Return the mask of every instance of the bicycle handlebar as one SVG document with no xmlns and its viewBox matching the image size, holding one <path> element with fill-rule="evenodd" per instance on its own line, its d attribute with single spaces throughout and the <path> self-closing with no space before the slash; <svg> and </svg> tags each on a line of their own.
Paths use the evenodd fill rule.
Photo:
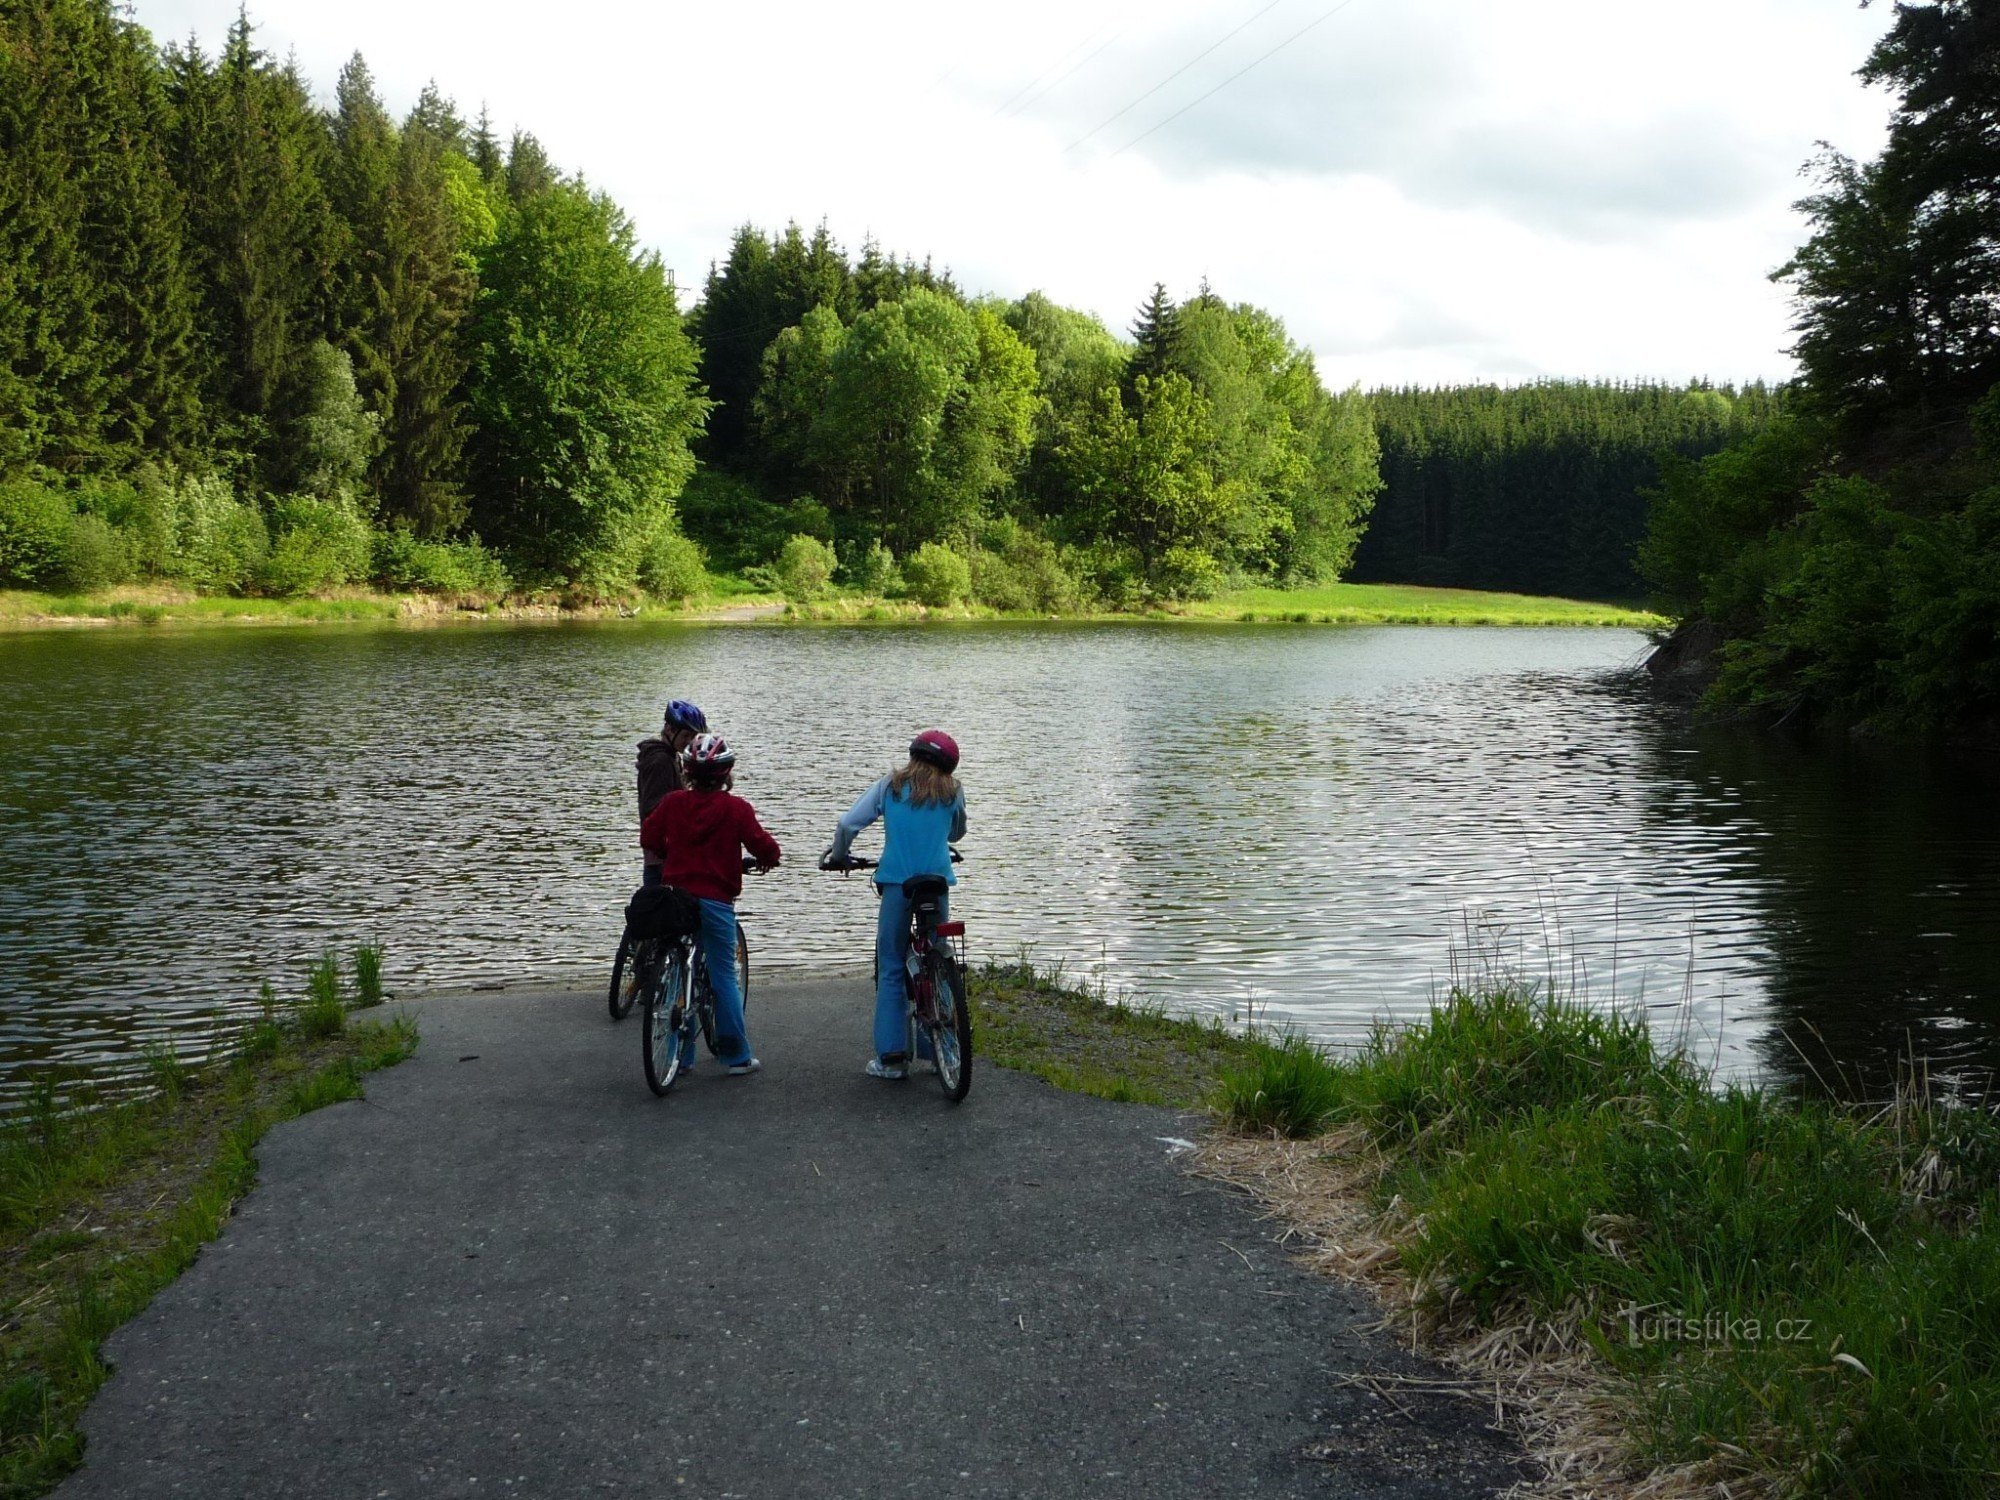
<svg viewBox="0 0 2000 1500">
<path fill-rule="evenodd" d="M 824 871 L 844 873 L 878 867 L 880 861 L 856 856 L 849 856 L 841 860 L 833 860 L 830 849 L 820 857 L 819 868 Z M 955 847 L 949 850 L 951 864 L 962 864 L 965 858 Z"/>
</svg>

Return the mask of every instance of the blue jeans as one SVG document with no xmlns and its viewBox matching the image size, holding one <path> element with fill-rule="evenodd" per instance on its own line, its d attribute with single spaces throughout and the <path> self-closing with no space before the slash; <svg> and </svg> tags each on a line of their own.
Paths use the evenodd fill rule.
<svg viewBox="0 0 2000 1500">
<path fill-rule="evenodd" d="M 906 961 L 909 949 L 910 905 L 900 885 L 877 886 L 880 897 L 877 938 L 877 986 L 874 1022 L 874 1045 L 878 1057 L 906 1053 L 909 1046 L 909 1008 Z M 939 921 L 948 920 L 948 892 L 939 896 Z"/>
<path fill-rule="evenodd" d="M 732 904 L 700 897 L 700 944 L 714 1001 L 716 1055 L 726 1065 L 732 1066 L 749 1061 L 753 1054 L 747 1040 L 747 1029 L 736 969 L 737 923 Z M 685 1066 L 695 1061 L 691 1042 L 681 1059 Z"/>
</svg>

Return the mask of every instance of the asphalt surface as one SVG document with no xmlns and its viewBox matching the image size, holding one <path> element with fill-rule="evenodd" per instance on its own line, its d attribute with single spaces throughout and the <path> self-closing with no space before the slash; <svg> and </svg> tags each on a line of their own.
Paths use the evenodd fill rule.
<svg viewBox="0 0 2000 1500">
<path fill-rule="evenodd" d="M 1366 1297 L 1297 1269 L 1245 1201 L 1183 1172 L 1170 1143 L 1195 1127 L 1172 1112 L 1066 1095 L 1021 1075 L 981 1068 L 966 1104 L 949 1106 L 928 1076 L 893 1085 L 864 1077 L 870 1004 L 864 981 L 759 983 L 750 1010 L 762 1075 L 725 1079 L 711 1058 L 663 1100 L 644 1087 L 637 1016 L 613 1025 L 598 994 L 527 993 L 420 1000 L 418 1056 L 369 1080 L 368 1095 L 274 1129 L 260 1149 L 261 1179 L 215 1245 L 107 1346 L 116 1371 L 86 1416 L 86 1465 L 57 1492 L 63 1497 L 790 1496 L 1460 1496 L 1489 1494 L 1521 1476 L 1513 1453 L 1467 1401 L 1370 1393 L 1355 1372 L 1425 1373 L 1379 1332 Z"/>
</svg>

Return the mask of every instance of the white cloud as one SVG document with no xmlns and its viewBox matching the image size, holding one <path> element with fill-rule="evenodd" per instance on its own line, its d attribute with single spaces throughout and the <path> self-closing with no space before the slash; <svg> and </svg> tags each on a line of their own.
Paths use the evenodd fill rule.
<svg viewBox="0 0 2000 1500">
<path fill-rule="evenodd" d="M 970 290 L 1015 295 L 1034 287 L 1122 328 L 1155 279 L 1184 295 L 1204 274 L 1222 295 L 1267 305 L 1316 353 L 1330 382 L 1371 384 L 1545 375 L 1769 378 L 1789 373 L 1786 295 L 1765 278 L 1800 238 L 1798 168 L 1821 137 L 1863 156 L 1877 149 L 1886 105 L 1851 76 L 1888 17 L 1816 0 L 1683 0 L 1675 6 L 1581 0 L 1355 0 L 1211 98 L 1159 124 L 1331 8 L 1326 0 L 1206 4 L 1180 0 L 846 7 L 761 2 L 725 7 L 576 0 L 567 6 L 266 0 L 253 13 L 262 46 L 296 58 L 324 97 L 347 54 L 362 50 L 392 107 L 405 108 L 432 76 L 469 116 L 487 101 L 500 130 L 532 129 L 559 163 L 613 192 L 685 285 L 696 285 L 739 223 L 827 222 L 851 250 L 870 232 L 889 250 L 930 256 Z M 213 51 L 237 0 L 137 0 L 136 18 L 164 39 L 195 33 Z M 1251 16 L 1240 33 L 1108 126 L 1108 119 Z"/>
</svg>

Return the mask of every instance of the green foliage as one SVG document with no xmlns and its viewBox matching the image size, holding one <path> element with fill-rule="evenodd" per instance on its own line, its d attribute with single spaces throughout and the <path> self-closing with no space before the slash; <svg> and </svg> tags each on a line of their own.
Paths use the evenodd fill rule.
<svg viewBox="0 0 2000 1500">
<path fill-rule="evenodd" d="M 1385 1227 L 1430 1310 L 1495 1325 L 1570 1328 L 1620 1383 L 1631 1458 L 1647 1464 L 1706 1463 L 1710 1479 L 1810 1494 L 1983 1494 L 2000 1442 L 1989 1417 L 2000 1394 L 1989 1289 L 2000 1285 L 1993 1165 L 2000 1157 L 2000 1122 L 1992 1113 L 1905 1093 L 1884 1109 L 1712 1087 L 1694 1067 L 1655 1046 L 1641 1021 L 1515 991 L 1453 996 L 1415 1028 L 1381 1033 L 1351 1062 L 1269 1057 L 1229 1078 L 1221 1097 L 1255 1129 L 1282 1128 L 1283 1115 L 1264 1101 L 1305 1097 L 1322 1119 L 1362 1129 L 1382 1154 Z"/>
<path fill-rule="evenodd" d="M 1079 516 L 1096 534 L 1133 550 L 1147 591 L 1170 599 L 1191 579 L 1206 579 L 1210 570 L 1194 563 L 1194 555 L 1226 547 L 1231 533 L 1241 531 L 1258 499 L 1240 486 L 1219 483 L 1212 463 L 1215 440 L 1210 406 L 1183 374 L 1169 373 L 1156 380 L 1142 375 L 1135 383 L 1131 410 L 1110 390 L 1101 393 L 1094 411 L 1068 435 L 1059 455 L 1077 495 Z"/>
<path fill-rule="evenodd" d="M 98 515 L 80 513 L 73 517 L 64 540 L 57 573 L 63 587 L 80 592 L 89 592 L 130 581 L 137 569 L 137 549 L 132 539 Z"/>
<path fill-rule="evenodd" d="M 706 591 L 709 582 L 703 548 L 676 529 L 669 527 L 656 532 L 638 558 L 636 575 L 640 587 L 655 598 L 682 601 L 696 597 Z"/>
<path fill-rule="evenodd" d="M 796 602 L 805 602 L 823 595 L 837 565 L 833 547 L 815 537 L 801 534 L 788 538 L 772 565 L 773 574 L 787 599 Z"/>
<path fill-rule="evenodd" d="M 533 572 L 573 578 L 598 549 L 618 540 L 621 522 L 642 507 L 671 500 L 694 467 L 688 445 L 707 407 L 692 385 L 694 357 L 658 257 L 640 252 L 630 223 L 608 199 L 564 183 L 530 198 L 509 215 L 482 259 L 472 372 L 472 408 L 478 427 L 473 461 L 484 508 L 480 525 Z"/>
<path fill-rule="evenodd" d="M 1065 613 L 1078 609 L 1084 602 L 1082 586 L 1064 563 L 1055 544 L 1011 517 L 1003 517 L 985 527 L 968 561 L 970 596 L 988 607 L 1012 612 Z"/>
<path fill-rule="evenodd" d="M 505 595 L 511 585 L 504 563 L 473 539 L 459 542 L 427 542 L 406 529 L 397 528 L 375 534 L 370 571 L 373 579 L 385 589 L 433 594 L 469 601 L 493 601 Z"/>
<path fill-rule="evenodd" d="M 321 339 L 308 346 L 302 356 L 300 411 L 292 432 L 291 466 L 298 492 L 326 499 L 358 492 L 381 445 L 381 417 L 363 406 L 356 384 L 350 355 Z"/>
<path fill-rule="evenodd" d="M 903 560 L 903 570 L 906 589 L 911 597 L 932 608 L 946 608 L 963 601 L 970 594 L 972 583 L 970 564 L 965 557 L 936 542 L 925 542 Z"/>
<path fill-rule="evenodd" d="M 344 500 L 324 500 L 306 496 L 291 496 L 274 501 L 271 514 L 272 544 L 257 576 L 264 591 L 282 597 L 296 597 L 363 579 L 369 574 L 375 540 L 366 522 Z"/>
<path fill-rule="evenodd" d="M 347 1027 L 347 1009 L 342 992 L 338 956 L 329 948 L 309 966 L 306 996 L 297 1008 L 296 1022 L 302 1036 L 310 1041 L 340 1035 Z"/>
<path fill-rule="evenodd" d="M 33 587 L 59 579 L 74 515 L 70 503 L 61 493 L 27 479 L 0 483 L 0 584 L 18 587 Z"/>
<path fill-rule="evenodd" d="M 1756 437 L 1784 403 L 1769 389 L 1557 381 L 1507 388 L 1492 386 L 1376 391 L 1368 398 L 1379 443 L 1380 493 L 1354 555 L 1355 578 L 1598 598 L 1631 598 L 1642 592 L 1635 556 L 1647 527 L 1649 492 L 1686 463 Z"/>
<path fill-rule="evenodd" d="M 384 998 L 382 983 L 383 947 L 373 943 L 357 946 L 352 955 L 357 1009 L 380 1005 Z"/>
<path fill-rule="evenodd" d="M 880 597 L 901 593 L 905 586 L 903 573 L 892 551 L 884 544 L 878 541 L 870 545 L 853 571 L 855 583 L 864 593 Z"/>
<path fill-rule="evenodd" d="M 259 573 L 269 552 L 269 533 L 258 507 L 238 497 L 226 480 L 216 476 L 180 476 L 154 492 L 165 502 L 171 548 L 164 573 L 211 592 L 233 592 Z"/>
<path fill-rule="evenodd" d="M 1262 1044 L 1249 1062 L 1224 1074 L 1218 1086 L 1215 1105 L 1237 1129 L 1295 1139 L 1317 1135 L 1344 1100 L 1343 1078 L 1324 1052 L 1305 1037 L 1292 1033 L 1273 1043 Z"/>
</svg>

